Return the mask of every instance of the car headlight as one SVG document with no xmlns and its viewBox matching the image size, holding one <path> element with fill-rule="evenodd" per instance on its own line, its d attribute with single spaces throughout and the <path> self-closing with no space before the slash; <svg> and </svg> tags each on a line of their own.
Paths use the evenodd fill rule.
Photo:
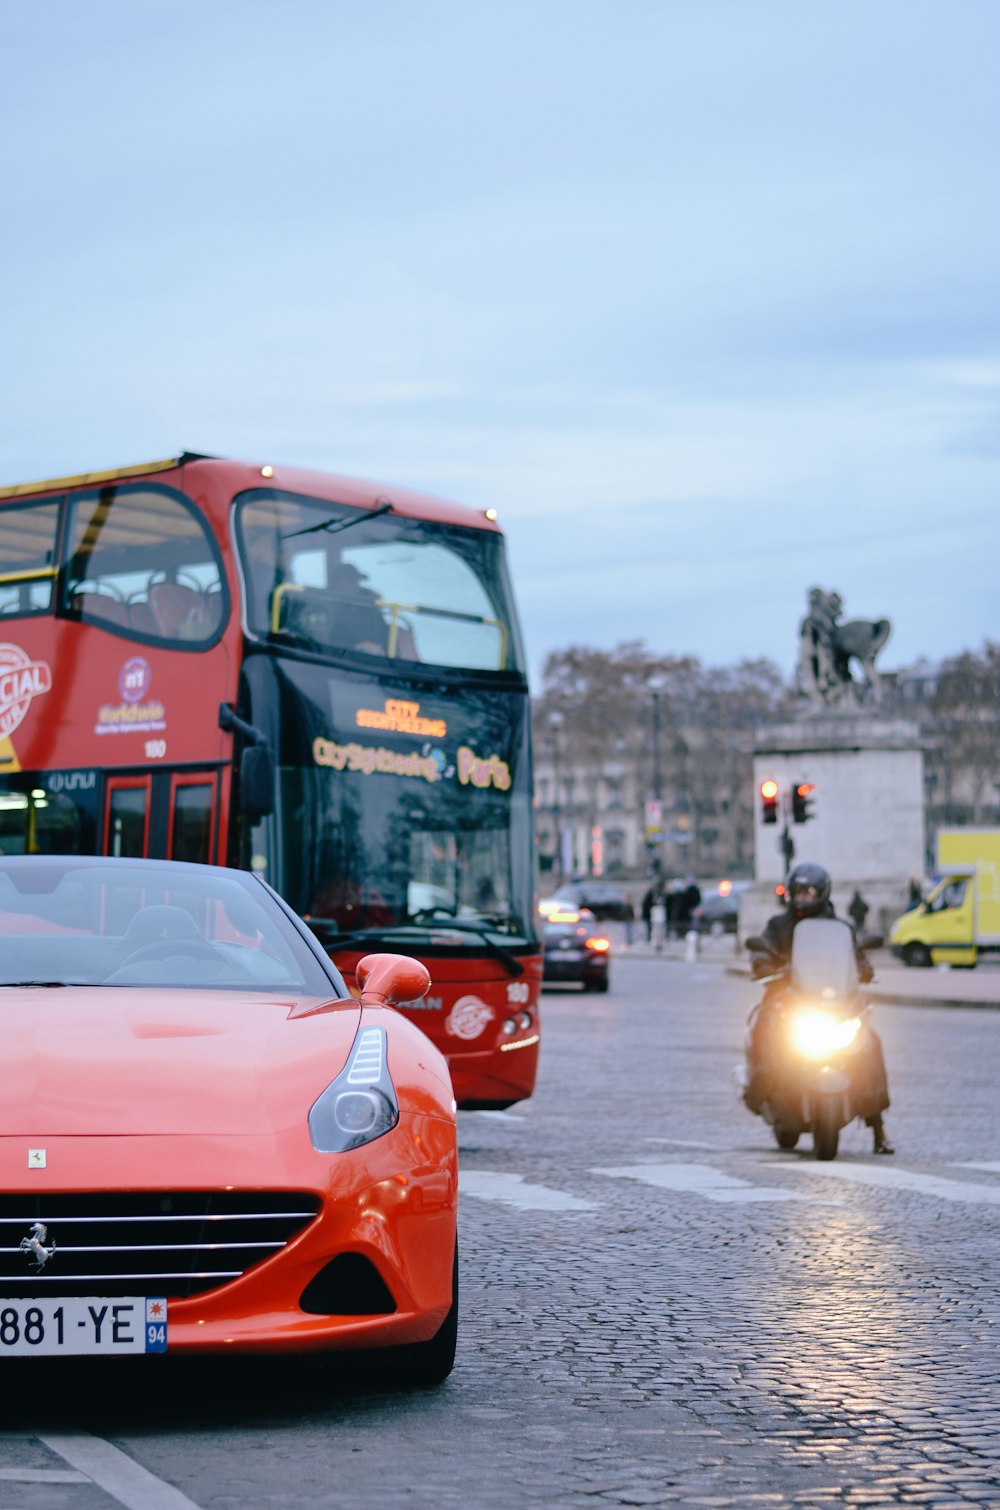
<svg viewBox="0 0 1000 1510">
<path fill-rule="evenodd" d="M 808 1059 L 823 1060 L 848 1047 L 861 1029 L 861 1022 L 859 1018 L 843 1019 L 831 1013 L 818 1010 L 795 1012 L 792 1021 L 792 1033 L 794 1045 L 798 1052 Z"/>
<path fill-rule="evenodd" d="M 398 1103 L 387 1065 L 387 1035 L 382 1027 L 366 1027 L 359 1030 L 344 1069 L 318 1098 L 310 1110 L 308 1120 L 313 1147 L 319 1152 L 332 1153 L 348 1151 L 374 1140 L 392 1129 L 399 1120 Z"/>
</svg>

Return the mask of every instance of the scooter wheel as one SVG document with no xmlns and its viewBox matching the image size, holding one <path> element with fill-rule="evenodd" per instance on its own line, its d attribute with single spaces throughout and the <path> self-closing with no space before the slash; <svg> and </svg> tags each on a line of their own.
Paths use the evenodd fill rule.
<svg viewBox="0 0 1000 1510">
<path fill-rule="evenodd" d="M 796 1147 L 800 1134 L 800 1130 L 775 1125 L 773 1129 L 774 1138 L 779 1149 L 788 1151 Z"/>
<path fill-rule="evenodd" d="M 835 1105 L 821 1101 L 814 1111 L 812 1129 L 814 1155 L 818 1160 L 827 1161 L 835 1159 L 838 1150 L 839 1136 L 839 1122 Z"/>
</svg>

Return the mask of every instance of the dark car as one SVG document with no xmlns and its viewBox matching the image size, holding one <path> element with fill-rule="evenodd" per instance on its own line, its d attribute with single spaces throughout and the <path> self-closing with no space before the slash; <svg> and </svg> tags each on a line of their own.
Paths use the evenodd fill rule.
<svg viewBox="0 0 1000 1510">
<path fill-rule="evenodd" d="M 590 914 L 568 907 L 543 914 L 542 928 L 543 948 L 543 982 L 580 983 L 586 991 L 606 992 L 609 988 L 610 941 L 596 927 L 596 919 Z"/>
<path fill-rule="evenodd" d="M 715 935 L 737 932 L 739 904 L 739 895 L 748 883 L 742 882 L 724 882 L 717 887 L 703 893 L 702 901 L 693 911 L 692 918 L 700 932 Z"/>
<path fill-rule="evenodd" d="M 622 888 L 615 883 L 592 879 L 565 882 L 556 889 L 555 896 L 559 899 L 573 903 L 578 908 L 585 908 L 600 920 L 626 921 L 633 916 L 633 910 Z"/>
</svg>

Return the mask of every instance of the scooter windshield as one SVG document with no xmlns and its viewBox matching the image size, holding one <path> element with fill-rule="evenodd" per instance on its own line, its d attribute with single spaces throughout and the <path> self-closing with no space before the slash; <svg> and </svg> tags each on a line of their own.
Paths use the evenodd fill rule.
<svg viewBox="0 0 1000 1510">
<path fill-rule="evenodd" d="M 793 932 L 791 965 L 794 984 L 805 993 L 842 999 L 857 991 L 858 980 L 853 931 L 847 922 L 831 918 L 803 918 L 797 924 Z"/>
</svg>

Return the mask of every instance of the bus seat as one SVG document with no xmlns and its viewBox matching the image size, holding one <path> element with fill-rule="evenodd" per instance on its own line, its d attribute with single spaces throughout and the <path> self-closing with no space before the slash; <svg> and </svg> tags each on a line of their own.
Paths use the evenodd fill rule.
<svg viewBox="0 0 1000 1510">
<path fill-rule="evenodd" d="M 73 594 L 71 601 L 71 608 L 74 613 L 101 620 L 112 624 L 124 626 L 128 623 L 129 613 L 125 603 L 107 594 L 89 591 L 80 591 Z"/>
<path fill-rule="evenodd" d="M 204 594 L 181 583 L 161 582 L 149 586 L 148 603 L 157 633 L 169 639 L 202 639 L 208 637 L 212 629 Z"/>
<path fill-rule="evenodd" d="M 131 628 L 138 633 L 145 635 L 155 635 L 157 631 L 156 623 L 146 598 L 130 600 L 129 609 L 129 616 Z"/>
</svg>

